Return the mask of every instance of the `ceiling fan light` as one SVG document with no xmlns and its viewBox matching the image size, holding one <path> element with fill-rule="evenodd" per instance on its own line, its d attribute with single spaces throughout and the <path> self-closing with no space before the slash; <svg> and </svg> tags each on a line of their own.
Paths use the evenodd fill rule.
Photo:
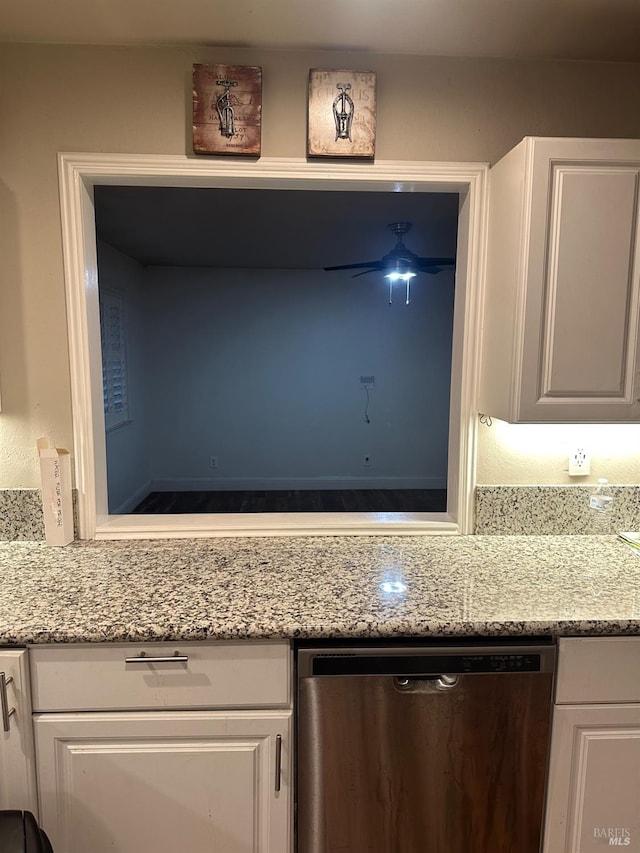
<svg viewBox="0 0 640 853">
<path fill-rule="evenodd" d="M 408 271 L 400 272 L 395 270 L 385 274 L 385 278 L 386 278 L 391 282 L 399 281 L 403 281 L 407 282 L 417 275 L 412 271 Z"/>
<path fill-rule="evenodd" d="M 385 276 L 389 283 L 389 304 L 392 304 L 393 286 L 396 281 L 403 281 L 406 285 L 406 299 L 405 304 L 409 305 L 410 299 L 410 280 L 416 276 L 416 272 L 407 269 L 401 270 L 397 268 L 394 270 L 390 270 Z"/>
</svg>

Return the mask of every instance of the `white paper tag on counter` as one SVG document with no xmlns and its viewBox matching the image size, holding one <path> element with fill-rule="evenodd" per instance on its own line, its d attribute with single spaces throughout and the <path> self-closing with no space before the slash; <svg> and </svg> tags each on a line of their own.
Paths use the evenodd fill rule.
<svg viewBox="0 0 640 853">
<path fill-rule="evenodd" d="M 63 546 L 73 541 L 74 533 L 70 454 L 67 450 L 52 447 L 48 439 L 40 438 L 37 442 L 40 463 L 42 499 L 46 541 L 48 545 Z"/>
</svg>

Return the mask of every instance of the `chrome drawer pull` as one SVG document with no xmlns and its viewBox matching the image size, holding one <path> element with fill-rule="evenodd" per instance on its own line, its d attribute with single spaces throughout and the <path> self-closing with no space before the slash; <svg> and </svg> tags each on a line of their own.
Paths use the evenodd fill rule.
<svg viewBox="0 0 640 853">
<path fill-rule="evenodd" d="M 188 662 L 188 655 L 181 655 L 177 650 L 173 656 L 147 656 L 143 650 L 139 656 L 129 657 L 125 658 L 125 664 L 136 664 L 140 663 L 149 664 L 176 662 L 184 663 Z"/>
<path fill-rule="evenodd" d="M 10 732 L 10 717 L 15 714 L 16 710 L 15 708 L 9 708 L 7 693 L 7 685 L 13 682 L 13 677 L 6 677 L 5 672 L 0 672 L 0 701 L 2 714 L 3 728 L 4 732 Z"/>
<path fill-rule="evenodd" d="M 282 737 L 279 733 L 275 738 L 276 742 L 275 765 L 275 791 L 280 793 L 281 787 L 281 779 L 282 757 Z"/>
</svg>

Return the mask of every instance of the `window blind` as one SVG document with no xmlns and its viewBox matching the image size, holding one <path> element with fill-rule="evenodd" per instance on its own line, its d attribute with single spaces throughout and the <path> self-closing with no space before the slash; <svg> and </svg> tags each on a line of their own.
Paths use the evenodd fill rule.
<svg viewBox="0 0 640 853">
<path fill-rule="evenodd" d="M 129 421 L 129 414 L 124 301 L 122 294 L 103 292 L 100 296 L 100 318 L 103 382 L 103 398 L 105 421 L 105 426 L 108 431 Z"/>
</svg>

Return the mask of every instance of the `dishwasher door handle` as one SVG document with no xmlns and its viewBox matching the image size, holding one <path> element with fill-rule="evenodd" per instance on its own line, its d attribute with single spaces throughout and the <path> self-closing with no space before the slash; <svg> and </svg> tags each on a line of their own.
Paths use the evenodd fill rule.
<svg viewBox="0 0 640 853">
<path fill-rule="evenodd" d="M 458 686 L 460 679 L 460 675 L 454 675 L 442 674 L 435 679 L 435 686 L 439 689 L 444 691 L 453 689 Z"/>
<path fill-rule="evenodd" d="M 401 692 L 405 691 L 408 692 L 415 686 L 427 684 L 437 690 L 446 692 L 455 688 L 459 685 L 461 679 L 460 675 L 441 674 L 441 675 L 430 677 L 420 677 L 396 676 L 394 679 L 394 687 Z"/>
</svg>

